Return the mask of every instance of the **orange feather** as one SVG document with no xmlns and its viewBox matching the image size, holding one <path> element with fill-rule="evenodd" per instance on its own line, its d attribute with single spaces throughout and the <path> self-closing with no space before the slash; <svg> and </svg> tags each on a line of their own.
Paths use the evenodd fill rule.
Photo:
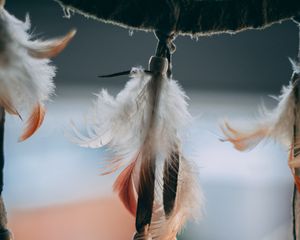
<svg viewBox="0 0 300 240">
<path fill-rule="evenodd" d="M 23 141 L 27 139 L 33 135 L 41 125 L 44 119 L 45 113 L 45 109 L 43 105 L 42 104 L 38 104 L 33 110 L 28 120 L 27 121 L 25 129 L 23 133 L 19 139 L 19 141 Z"/>
<path fill-rule="evenodd" d="M 122 171 L 116 180 L 113 187 L 115 192 L 118 192 L 120 200 L 121 200 L 127 210 L 134 216 L 136 215 L 137 202 L 136 202 L 134 185 L 133 184 L 132 175 L 136 162 L 137 161 L 134 161 Z"/>
<path fill-rule="evenodd" d="M 252 131 L 246 132 L 240 132 L 231 127 L 226 121 L 222 127 L 221 125 L 221 129 L 226 138 L 221 141 L 228 141 L 232 143 L 236 149 L 240 151 L 244 151 L 252 148 L 259 143 L 262 139 L 266 138 L 269 131 L 270 130 L 266 127 L 262 126 Z"/>
<path fill-rule="evenodd" d="M 300 177 L 294 174 L 294 181 L 297 188 L 298 192 L 300 192 Z"/>
<path fill-rule="evenodd" d="M 50 41 L 49 44 L 45 44 L 45 45 L 39 48 L 29 48 L 28 46 L 28 51 L 29 53 L 32 57 L 40 59 L 49 58 L 55 57 L 57 55 L 67 46 L 70 41 L 74 36 L 76 34 L 76 30 L 72 30 L 65 36 L 61 38 Z"/>
</svg>

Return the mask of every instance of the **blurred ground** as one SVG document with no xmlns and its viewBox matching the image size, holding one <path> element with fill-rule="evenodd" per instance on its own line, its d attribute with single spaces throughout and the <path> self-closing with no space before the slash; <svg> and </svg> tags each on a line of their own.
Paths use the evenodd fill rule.
<svg viewBox="0 0 300 240">
<path fill-rule="evenodd" d="M 77 240 L 82 240 L 86 239 L 93 240 L 105 239 L 110 240 L 126 240 L 131 239 L 134 228 L 134 220 L 121 205 L 117 199 L 112 197 L 108 197 L 106 198 L 84 201 L 79 201 L 75 203 L 64 204 L 37 209 L 25 210 L 14 210 L 11 215 L 10 222 L 10 227 L 14 234 L 15 239 L 26 240 L 64 240 L 68 239 Z"/>
</svg>

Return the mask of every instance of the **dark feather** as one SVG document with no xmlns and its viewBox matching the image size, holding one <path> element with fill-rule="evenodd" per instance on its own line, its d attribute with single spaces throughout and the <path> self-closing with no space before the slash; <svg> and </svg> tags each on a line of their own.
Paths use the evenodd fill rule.
<svg viewBox="0 0 300 240">
<path fill-rule="evenodd" d="M 138 234 L 135 236 L 138 237 L 142 234 L 142 236 L 149 226 L 151 222 L 152 214 L 154 199 L 155 177 L 155 161 L 153 156 L 146 155 L 142 162 L 140 175 L 140 179 L 138 193 L 138 199 L 136 219 L 136 229 Z M 134 238 L 139 240 L 140 238 Z"/>
<path fill-rule="evenodd" d="M 164 168 L 163 183 L 164 181 L 163 188 L 163 201 L 164 209 L 166 216 L 170 215 L 174 207 L 177 192 L 178 176 L 180 161 L 180 156 L 178 152 L 172 152 L 169 160 L 165 162 Z"/>
</svg>

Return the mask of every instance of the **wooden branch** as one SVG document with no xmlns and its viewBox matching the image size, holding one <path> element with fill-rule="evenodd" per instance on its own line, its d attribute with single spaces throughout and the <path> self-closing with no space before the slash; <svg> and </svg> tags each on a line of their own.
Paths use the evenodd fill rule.
<svg viewBox="0 0 300 240">
<path fill-rule="evenodd" d="M 234 33 L 248 29 L 260 29 L 285 20 L 296 19 L 300 18 L 300 0 L 100 0 L 54 0 L 62 5 L 67 12 L 71 10 L 84 15 L 104 22 L 118 25 L 126 28 L 149 31 L 161 31 L 166 33 L 175 32 L 181 35 L 191 35 L 196 36 L 217 34 L 220 33 Z"/>
</svg>

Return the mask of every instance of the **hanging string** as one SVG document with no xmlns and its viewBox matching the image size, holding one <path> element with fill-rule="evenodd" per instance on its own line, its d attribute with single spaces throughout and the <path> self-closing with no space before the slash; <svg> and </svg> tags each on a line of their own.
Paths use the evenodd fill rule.
<svg viewBox="0 0 300 240">
<path fill-rule="evenodd" d="M 166 34 L 156 30 L 155 35 L 158 38 L 158 42 L 156 50 L 156 57 L 166 58 L 168 61 L 168 70 L 167 74 L 168 78 L 172 78 L 172 54 L 176 51 L 176 47 L 174 43 L 172 42 L 174 41 L 176 37 L 175 33 L 170 34 Z M 100 75 L 97 77 L 102 78 L 111 78 L 120 76 L 129 75 L 131 72 L 131 70 L 125 70 L 127 71 L 123 71 L 115 73 L 110 74 Z M 150 70 L 144 70 L 144 72 L 149 74 L 153 74 L 154 73 Z"/>
<path fill-rule="evenodd" d="M 158 43 L 156 51 L 156 56 L 158 57 L 162 57 L 167 58 L 168 62 L 168 70 L 167 74 L 168 78 L 171 78 L 172 76 L 172 54 L 176 51 L 176 47 L 174 43 L 175 37 L 176 39 L 176 34 L 174 33 L 166 34 L 160 31 L 155 31 L 155 36 L 157 37 L 158 41 Z"/>
</svg>

